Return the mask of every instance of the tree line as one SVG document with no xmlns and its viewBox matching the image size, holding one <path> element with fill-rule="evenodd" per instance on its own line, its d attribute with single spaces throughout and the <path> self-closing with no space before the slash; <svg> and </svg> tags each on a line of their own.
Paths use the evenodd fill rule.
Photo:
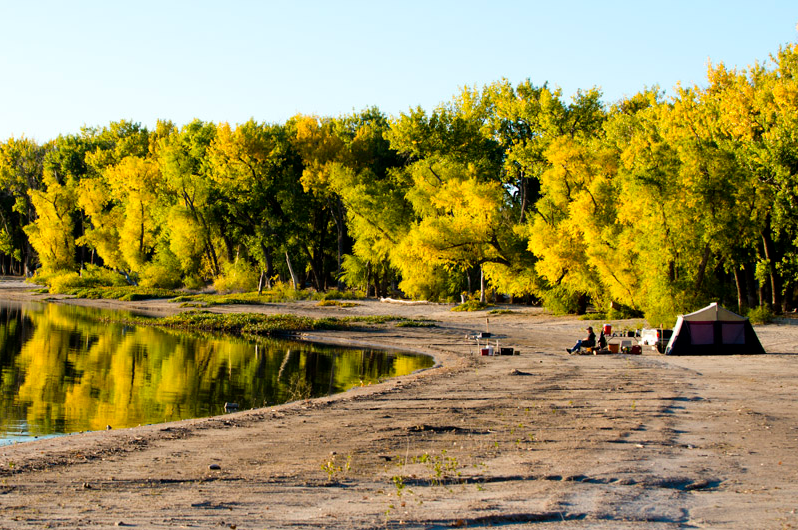
<svg viewBox="0 0 798 530">
<path fill-rule="evenodd" d="M 374 107 L 340 117 L 295 116 L 283 123 L 216 124 L 197 120 L 182 126 L 160 121 L 153 131 L 127 120 L 62 136 L 42 145 L 24 137 L 0 143 L 0 270 L 4 274 L 36 274 L 43 279 L 100 266 L 133 285 L 199 288 L 213 282 L 224 288 L 269 288 L 276 279 L 299 287 L 360 289 L 379 296 L 398 291 L 412 298 L 458 301 L 463 293 L 497 294 L 538 301 L 555 311 L 584 312 L 588 305 L 626 307 L 660 323 L 715 299 L 740 309 L 766 306 L 778 312 L 794 308 L 798 275 L 796 196 L 798 185 L 798 46 L 786 45 L 767 61 L 742 70 L 709 65 L 706 87 L 678 87 L 671 98 L 655 87 L 606 105 L 598 89 L 584 90 L 566 102 L 558 88 L 501 80 L 481 88 L 466 88 L 430 112 L 418 107 L 391 118 Z"/>
</svg>

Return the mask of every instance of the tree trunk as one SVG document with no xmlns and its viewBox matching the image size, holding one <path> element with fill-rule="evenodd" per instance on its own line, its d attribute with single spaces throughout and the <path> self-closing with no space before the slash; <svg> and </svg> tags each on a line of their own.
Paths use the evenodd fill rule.
<svg viewBox="0 0 798 530">
<path fill-rule="evenodd" d="M 337 261 L 336 286 L 339 291 L 343 290 L 343 282 L 341 281 L 342 265 L 342 260 L 345 250 L 346 228 L 344 217 L 344 206 L 339 196 L 335 198 L 336 203 L 333 215 L 337 230 Z"/>
<path fill-rule="evenodd" d="M 271 280 L 274 275 L 273 254 L 273 250 L 270 246 L 265 248 L 265 254 L 266 265 L 265 274 L 265 284 L 267 289 L 272 289 L 272 284 Z"/>
<path fill-rule="evenodd" d="M 291 262 L 290 257 L 287 251 L 285 251 L 285 255 L 286 261 L 289 271 L 291 278 L 292 285 L 294 290 L 298 290 L 298 280 L 295 273 Z"/>
<path fill-rule="evenodd" d="M 484 304 L 486 302 L 485 283 L 484 272 L 481 264 L 480 267 L 480 303 Z"/>
<path fill-rule="evenodd" d="M 365 283 L 366 293 L 366 297 L 369 297 L 371 294 L 371 288 L 372 268 L 372 264 L 369 262 L 367 262 L 366 267 Z M 375 296 L 376 298 L 376 293 Z"/>
<path fill-rule="evenodd" d="M 375 297 L 381 298 L 384 294 L 381 288 L 380 281 L 380 274 L 378 270 L 373 271 L 373 281 L 375 293 Z"/>
<path fill-rule="evenodd" d="M 234 262 L 235 256 L 235 245 L 232 239 L 228 236 L 223 236 L 223 240 L 225 244 L 225 250 L 227 255 L 227 259 L 228 263 Z"/>
<path fill-rule="evenodd" d="M 762 300 L 758 297 L 759 293 L 756 282 L 754 272 L 754 265 L 751 263 L 745 263 L 743 267 L 746 290 L 747 303 L 749 308 L 754 308 L 762 305 Z"/>
<path fill-rule="evenodd" d="M 388 289 L 389 281 L 389 268 L 385 267 L 383 271 L 382 279 L 381 284 L 383 292 L 387 295 L 389 295 L 393 293 L 389 293 Z"/>
<path fill-rule="evenodd" d="M 710 257 L 711 257 L 711 250 L 709 244 L 707 244 L 704 249 L 701 262 L 699 266 L 698 272 L 694 288 L 694 296 L 697 297 L 704 280 L 706 268 Z"/>
<path fill-rule="evenodd" d="M 259 278 L 258 287 L 258 293 L 259 297 L 262 294 L 264 281 L 265 274 L 265 270 L 261 269 L 261 273 Z"/>
<path fill-rule="evenodd" d="M 260 241 L 260 248 L 264 258 L 265 264 L 265 269 L 262 268 L 261 272 L 261 276 L 259 280 L 259 295 L 261 291 L 260 285 L 264 284 L 267 289 L 271 289 L 272 286 L 271 279 L 274 275 L 273 256 L 273 247 L 265 245 L 264 241 Z"/>
<path fill-rule="evenodd" d="M 578 296 L 577 302 L 577 314 L 580 315 L 586 314 L 587 310 L 587 295 L 583 293 Z"/>
<path fill-rule="evenodd" d="M 304 250 L 308 258 L 309 263 L 310 267 L 310 271 L 313 277 L 313 286 L 317 291 L 322 292 L 323 290 L 322 276 L 321 275 L 322 271 L 319 270 L 319 265 L 314 257 L 312 249 L 307 245 Z"/>
<path fill-rule="evenodd" d="M 737 293 L 737 302 L 738 312 L 743 315 L 743 310 L 744 306 L 743 297 L 744 287 L 743 289 L 744 280 L 742 272 L 738 267 L 734 267 L 734 277 Z"/>
<path fill-rule="evenodd" d="M 522 176 L 519 183 L 521 197 L 520 210 L 519 220 L 518 224 L 521 225 L 525 222 L 526 218 L 525 214 L 528 200 L 528 194 L 529 186 L 527 177 Z"/>
<path fill-rule="evenodd" d="M 771 298 L 772 310 L 777 311 L 782 310 L 781 305 L 781 283 L 775 265 L 777 257 L 772 239 L 767 232 L 763 232 L 762 236 L 765 255 L 767 261 L 770 280 Z"/>
</svg>

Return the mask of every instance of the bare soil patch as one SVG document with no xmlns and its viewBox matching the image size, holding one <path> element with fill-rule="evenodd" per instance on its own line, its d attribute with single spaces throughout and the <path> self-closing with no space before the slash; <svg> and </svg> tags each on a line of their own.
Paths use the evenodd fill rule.
<svg viewBox="0 0 798 530">
<path fill-rule="evenodd" d="M 755 327 L 768 355 L 670 358 L 647 351 L 644 355 L 569 356 L 565 352 L 588 323 L 573 318 L 555 317 L 535 308 L 509 307 L 509 314 L 453 313 L 447 305 L 400 305 L 370 300 L 351 308 L 319 307 L 312 302 L 218 308 L 213 310 L 329 315 L 384 314 L 436 320 L 434 328 L 399 328 L 389 324 L 359 331 L 314 333 L 306 338 L 333 342 L 362 343 L 429 353 L 439 361 L 436 368 L 336 396 L 203 419 L 62 437 L 0 448 L 0 528 L 88 528 L 118 526 L 149 528 L 449 528 L 453 527 L 622 528 L 798 528 L 798 413 L 793 405 L 798 387 L 798 327 L 781 324 Z M 488 329 L 500 344 L 520 350 L 519 356 L 482 357 L 468 336 Z M 169 302 L 59 301 L 164 314 L 180 310 Z M 0 281 L 0 298 L 43 299 L 23 286 Z"/>
</svg>

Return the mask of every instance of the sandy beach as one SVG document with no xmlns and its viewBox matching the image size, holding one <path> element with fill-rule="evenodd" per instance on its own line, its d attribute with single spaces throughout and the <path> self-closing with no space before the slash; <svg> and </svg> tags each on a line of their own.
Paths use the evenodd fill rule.
<svg viewBox="0 0 798 530">
<path fill-rule="evenodd" d="M 449 304 L 408 305 L 366 300 L 351 308 L 319 307 L 313 302 L 213 308 L 219 311 L 294 313 L 314 316 L 385 315 L 434 319 L 436 328 L 401 328 L 389 323 L 349 332 L 313 332 L 306 339 L 345 343 L 361 343 L 433 354 L 436 368 L 334 396 L 204 419 L 80 434 L 0 447 L 0 528 L 103 528 L 107 527 L 275 529 L 280 528 L 523 528 L 797 528 L 798 520 L 798 411 L 793 407 L 798 390 L 798 326 L 773 324 L 755 327 L 767 356 L 666 357 L 648 350 L 642 355 L 570 356 L 565 351 L 591 322 L 551 315 L 538 308 L 505 305 L 506 314 L 452 312 Z M 136 310 L 162 316 L 182 310 L 167 301 L 128 302 L 60 299 L 54 302 Z M 501 346 L 516 348 L 521 355 L 483 357 L 467 336 L 489 330 Z M 19 282 L 0 281 L 0 299 L 45 300 Z M 617 320 L 615 330 L 635 324 Z"/>
</svg>

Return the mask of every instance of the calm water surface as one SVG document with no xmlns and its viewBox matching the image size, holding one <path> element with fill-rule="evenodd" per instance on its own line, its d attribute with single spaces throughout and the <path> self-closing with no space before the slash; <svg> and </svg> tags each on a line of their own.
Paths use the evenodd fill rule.
<svg viewBox="0 0 798 530">
<path fill-rule="evenodd" d="M 97 319 L 104 313 L 94 309 L 55 304 L 23 304 L 0 300 L 0 445 L 42 437 L 83 431 L 116 428 L 222 414 L 226 402 L 238 403 L 241 410 L 341 392 L 355 386 L 405 374 L 434 364 L 430 357 L 369 349 L 341 348 L 312 343 L 267 339 L 256 343 L 244 340 L 211 337 L 103 322 Z"/>
</svg>

